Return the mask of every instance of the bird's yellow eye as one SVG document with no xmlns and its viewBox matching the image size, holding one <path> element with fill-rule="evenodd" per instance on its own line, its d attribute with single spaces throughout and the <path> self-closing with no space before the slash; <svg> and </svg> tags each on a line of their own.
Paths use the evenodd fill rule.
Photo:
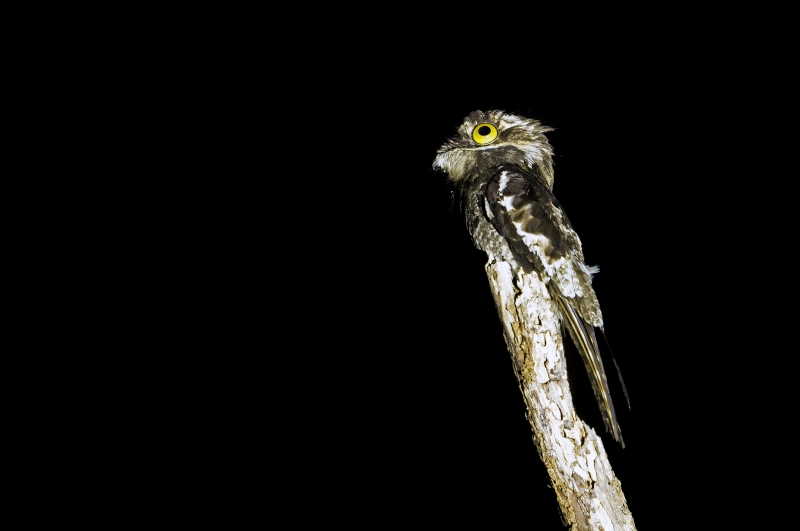
<svg viewBox="0 0 800 531">
<path fill-rule="evenodd" d="M 473 129 L 472 136 L 475 142 L 482 145 L 488 144 L 494 141 L 498 137 L 497 129 L 491 124 L 487 123 L 483 123 L 478 125 Z"/>
</svg>

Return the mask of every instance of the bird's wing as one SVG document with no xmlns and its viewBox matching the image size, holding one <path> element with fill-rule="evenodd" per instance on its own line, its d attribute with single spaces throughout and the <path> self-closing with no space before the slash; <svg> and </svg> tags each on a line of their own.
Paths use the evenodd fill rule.
<svg viewBox="0 0 800 531">
<path fill-rule="evenodd" d="M 593 327 L 603 325 L 596 297 L 591 287 L 591 270 L 584 265 L 580 242 L 568 219 L 550 190 L 533 172 L 514 166 L 499 166 L 482 188 L 485 213 L 491 224 L 505 239 L 523 269 L 528 272 L 538 271 L 556 301 L 563 322 L 581 355 L 607 429 L 620 444 L 624 446 Z"/>
<path fill-rule="evenodd" d="M 487 216 L 494 227 L 507 241 L 523 267 L 528 272 L 540 269 L 539 264 L 548 270 L 552 270 L 551 264 L 577 250 L 580 254 L 580 243 L 569 222 L 552 193 L 546 187 L 533 173 L 514 166 L 500 166 L 482 188 Z"/>
</svg>

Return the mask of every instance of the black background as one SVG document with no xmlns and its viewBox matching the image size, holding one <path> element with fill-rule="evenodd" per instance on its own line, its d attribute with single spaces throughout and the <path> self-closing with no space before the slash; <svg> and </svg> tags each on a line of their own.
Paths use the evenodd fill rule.
<svg viewBox="0 0 800 531">
<path fill-rule="evenodd" d="M 451 98 L 443 88 L 440 97 L 392 116 L 393 129 L 384 139 L 389 146 L 363 173 L 365 179 L 388 179 L 376 185 L 383 198 L 375 208 L 381 230 L 374 243 L 379 260 L 365 277 L 378 297 L 377 320 L 365 320 L 373 330 L 367 336 L 377 348 L 364 354 L 375 361 L 376 376 L 370 379 L 364 405 L 380 437 L 371 440 L 375 470 L 368 476 L 380 483 L 408 482 L 400 495 L 402 514 L 426 512 L 444 520 L 484 520 L 502 529 L 522 522 L 519 510 L 536 514 L 540 529 L 561 528 L 556 499 L 535 449 L 483 267 L 486 257 L 470 243 L 457 204 L 451 208 L 447 184 L 430 167 L 436 150 L 470 110 L 496 108 L 537 118 L 556 130 L 548 134 L 555 153 L 555 191 L 582 240 L 587 262 L 601 266 L 594 283 L 604 313 L 607 335 L 622 370 L 632 402 L 630 413 L 617 386 L 615 398 L 627 447 L 623 450 L 605 432 L 585 372 L 573 348 L 567 351 L 571 385 L 579 415 L 602 435 L 610 460 L 640 529 L 657 528 L 648 518 L 663 503 L 658 489 L 690 472 L 678 457 L 686 411 L 692 411 L 692 379 L 680 357 L 702 354 L 707 347 L 695 331 L 700 328 L 691 290 L 674 259 L 685 252 L 685 203 L 675 201 L 683 193 L 674 181 L 675 162 L 664 151 L 673 141 L 667 111 L 653 112 L 624 100 L 549 89 L 533 90 L 527 98 L 508 99 L 501 86 L 487 92 Z"/>
<path fill-rule="evenodd" d="M 703 393 L 707 355 L 713 356 L 713 337 L 706 333 L 709 308 L 697 300 L 698 274 L 713 276 L 715 265 L 697 257 L 709 236 L 697 233 L 697 173 L 676 152 L 698 150 L 703 140 L 680 135 L 680 109 L 617 97 L 547 88 L 509 99 L 503 86 L 475 93 L 442 81 L 433 92 L 405 98 L 375 90 L 314 131 L 332 140 L 324 157 L 305 156 L 266 193 L 289 212 L 266 224 L 266 233 L 292 235 L 292 257 L 282 256 L 271 241 L 264 249 L 261 299 L 263 322 L 250 322 L 249 334 L 265 334 L 249 352 L 265 354 L 248 363 L 234 382 L 254 378 L 273 398 L 264 404 L 261 393 L 248 402 L 247 415 L 269 432 L 267 448 L 279 440 L 289 453 L 271 453 L 276 471 L 289 466 L 293 494 L 321 500 L 336 519 L 446 522 L 464 524 L 483 520 L 494 528 L 509 528 L 536 514 L 539 529 L 561 529 L 557 500 L 536 451 L 483 267 L 486 256 L 473 247 L 444 175 L 431 169 L 435 153 L 470 110 L 497 108 L 535 118 L 556 129 L 548 135 L 555 153 L 555 192 L 582 240 L 587 263 L 601 267 L 593 282 L 604 313 L 607 336 L 624 376 L 633 409 L 627 411 L 609 357 L 606 362 L 626 445 L 624 450 L 606 434 L 582 364 L 572 347 L 566 352 L 571 386 L 579 416 L 599 433 L 639 529 L 664 529 L 665 518 L 674 517 L 677 529 L 683 515 L 660 511 L 679 483 L 683 501 L 699 498 L 707 487 L 684 479 L 703 473 L 696 462 L 714 456 L 705 443 L 709 428 L 700 420 L 718 405 Z M 252 245 L 258 247 L 262 235 L 251 227 Z"/>
<path fill-rule="evenodd" d="M 218 521 L 220 527 L 288 527 L 563 529 L 547 473 L 538 458 L 483 267 L 487 258 L 470 241 L 443 174 L 431 169 L 436 152 L 471 110 L 499 109 L 532 117 L 554 128 L 555 193 L 581 238 L 587 263 L 601 267 L 594 280 L 611 344 L 633 404 L 628 412 L 609 360 L 605 358 L 626 449 L 607 436 L 582 365 L 568 341 L 567 364 L 577 414 L 599 433 L 639 530 L 740 527 L 747 516 L 763 529 L 769 516 L 790 520 L 792 504 L 773 500 L 791 484 L 793 456 L 794 383 L 794 313 L 793 162 L 779 163 L 781 152 L 792 154 L 793 98 L 781 99 L 796 61 L 786 60 L 778 10 L 750 10 L 737 22 L 732 9 L 704 20 L 696 10 L 662 9 L 652 16 L 640 10 L 602 8 L 605 18 L 574 10 L 561 28 L 533 4 L 525 11 L 499 4 L 441 10 L 448 19 L 436 22 L 433 10 L 301 6 L 304 14 L 200 12 L 202 23 L 184 9 L 173 19 L 147 13 L 167 26 L 162 40 L 143 23 L 124 54 L 103 39 L 89 39 L 90 48 L 110 53 L 108 60 L 68 51 L 65 69 L 41 84 L 42 100 L 21 110 L 56 105 L 59 112 L 29 124 L 43 132 L 56 131 L 79 145 L 64 159 L 39 146 L 59 167 L 40 186 L 75 190 L 88 207 L 63 196 L 69 218 L 85 214 L 87 227 L 51 222 L 71 243 L 85 237 L 98 259 L 75 244 L 81 276 L 60 278 L 77 293 L 60 301 L 88 332 L 88 343 L 71 341 L 45 324 L 34 334 L 55 337 L 54 355 L 90 384 L 65 374 L 52 408 L 66 408 L 67 430 L 54 429 L 40 439 L 49 451 L 63 442 L 77 471 L 63 478 L 70 487 L 83 478 L 84 454 L 103 471 L 96 489 L 127 505 L 114 518 L 150 518 L 151 509 L 171 509 L 174 520 Z M 41 264 L 55 271 L 73 259 L 57 251 Z M 89 340 L 99 340 L 100 361 L 83 366 Z M 89 320 L 78 309 L 87 302 L 100 316 Z M 83 291 L 97 286 L 103 297 L 87 300 Z M 88 404 L 73 406 L 68 398 L 85 393 Z M 87 60 L 90 76 L 72 65 Z M 91 169 L 102 175 L 98 182 L 84 178 Z M 51 426 L 35 411 L 30 422 Z"/>
<path fill-rule="evenodd" d="M 217 353 L 201 368 L 199 424 L 212 426 L 212 477 L 223 476 L 240 511 L 254 507 L 264 495 L 274 504 L 300 508 L 298 517 L 380 527 L 388 523 L 465 525 L 480 522 L 500 530 L 536 520 L 536 529 L 561 529 L 557 500 L 536 451 L 484 270 L 485 255 L 473 247 L 444 174 L 431 169 L 436 152 L 471 110 L 499 109 L 535 118 L 556 130 L 547 134 L 555 154 L 555 192 L 581 239 L 587 264 L 601 267 L 593 282 L 603 311 L 607 336 L 625 380 L 633 409 L 627 411 L 607 350 L 603 349 L 626 449 L 606 434 L 582 364 L 568 341 L 567 364 L 577 414 L 599 433 L 639 529 L 681 529 L 689 511 L 716 489 L 729 489 L 730 459 L 737 459 L 746 443 L 735 381 L 744 377 L 739 362 L 755 338 L 744 332 L 756 316 L 741 309 L 742 290 L 730 290 L 730 266 L 739 256 L 721 211 L 730 208 L 730 175 L 747 171 L 732 163 L 735 120 L 726 114 L 715 84 L 701 84 L 691 71 L 648 69 L 625 72 L 543 73 L 487 77 L 479 68 L 456 76 L 364 65 L 358 74 L 315 75 L 286 100 L 263 98 L 247 76 L 237 78 L 221 112 L 235 116 L 235 126 L 213 134 L 224 148 L 222 168 L 206 193 L 214 199 L 201 207 L 207 249 L 202 259 L 207 284 L 196 298 L 207 314 L 194 334 Z M 754 466 L 747 460 L 738 463 L 739 470 Z"/>
</svg>

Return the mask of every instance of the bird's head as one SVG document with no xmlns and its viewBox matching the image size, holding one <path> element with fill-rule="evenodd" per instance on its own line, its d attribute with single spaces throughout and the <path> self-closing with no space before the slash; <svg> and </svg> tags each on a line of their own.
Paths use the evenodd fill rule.
<svg viewBox="0 0 800 531">
<path fill-rule="evenodd" d="M 457 134 L 442 145 L 437 152 L 433 167 L 444 170 L 455 184 L 486 172 L 480 170 L 502 164 L 514 164 L 533 169 L 537 169 L 548 187 L 552 189 L 553 177 L 552 149 L 544 134 L 553 129 L 542 125 L 539 121 L 517 116 L 498 110 L 471 112 L 457 130 Z"/>
</svg>

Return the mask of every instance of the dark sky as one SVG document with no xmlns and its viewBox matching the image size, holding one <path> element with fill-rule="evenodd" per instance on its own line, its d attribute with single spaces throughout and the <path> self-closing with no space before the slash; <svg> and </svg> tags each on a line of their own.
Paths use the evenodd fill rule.
<svg viewBox="0 0 800 531">
<path fill-rule="evenodd" d="M 717 336 L 707 331 L 717 312 L 707 303 L 718 291 L 720 221 L 708 212 L 725 177 L 715 170 L 716 137 L 728 127 L 712 118 L 715 102 L 687 107 L 679 97 L 688 82 L 628 77 L 628 82 L 609 86 L 590 78 L 547 84 L 505 85 L 434 78 L 370 79 L 367 75 L 348 95 L 307 99 L 305 114 L 283 118 L 299 124 L 298 140 L 313 139 L 279 170 L 270 165 L 272 150 L 282 150 L 280 122 L 262 111 L 266 144 L 254 143 L 241 150 L 262 153 L 247 168 L 231 209 L 247 237 L 231 232 L 230 252 L 239 256 L 247 275 L 232 278 L 232 292 L 246 301 L 235 332 L 244 334 L 247 356 L 226 385 L 244 393 L 235 420 L 256 421 L 254 445 L 280 445 L 285 451 L 269 453 L 265 468 L 291 466 L 298 472 L 278 483 L 298 497 L 308 496 L 326 505 L 333 521 L 470 524 L 481 519 L 497 530 L 525 524 L 535 514 L 535 529 L 560 530 L 557 502 L 535 448 L 483 267 L 487 257 L 473 247 L 443 174 L 431 169 L 436 151 L 471 110 L 499 109 L 532 117 L 556 129 L 547 135 L 554 149 L 555 193 L 581 239 L 587 264 L 601 267 L 593 282 L 603 311 L 607 337 L 624 377 L 633 409 L 627 412 L 607 351 L 601 345 L 626 447 L 622 449 L 606 433 L 585 372 L 574 349 L 567 348 L 568 371 L 577 412 L 600 435 L 639 529 L 681 529 L 683 513 L 662 511 L 679 489 L 681 505 L 701 503 L 709 488 L 705 479 L 715 465 L 713 430 L 730 429 L 736 421 L 728 393 L 717 392 L 723 358 Z"/>
<path fill-rule="evenodd" d="M 791 447 L 791 419 L 776 396 L 775 373 L 789 373 L 790 348 L 764 349 L 765 340 L 792 335 L 758 323 L 784 310 L 761 299 L 763 291 L 792 302 L 792 239 L 765 242 L 787 225 L 776 216 L 779 182 L 794 183 L 789 170 L 764 172 L 780 135 L 767 118 L 792 128 L 784 106 L 767 107 L 781 85 L 767 78 L 767 70 L 793 71 L 755 49 L 750 24 L 708 23 L 736 32 L 724 42 L 702 27 L 699 47 L 687 46 L 683 28 L 644 17 L 618 17 L 634 34 L 596 22 L 597 40 L 580 32 L 548 38 L 511 33 L 491 18 L 492 11 L 465 10 L 470 24 L 446 21 L 458 33 L 433 46 L 417 39 L 441 31 L 424 15 L 412 24 L 385 24 L 383 16 L 347 29 L 335 20 L 322 20 L 335 31 L 306 49 L 317 31 L 303 21 L 283 40 L 256 16 L 258 29 L 224 38 L 198 25 L 210 37 L 207 51 L 191 39 L 133 94 L 114 102 L 144 125 L 123 165 L 140 165 L 125 186 L 146 196 L 130 223 L 153 226 L 129 251 L 135 270 L 118 281 L 159 286 L 137 318 L 133 337 L 171 331 L 169 340 L 154 339 L 144 350 L 142 389 L 133 397 L 145 448 L 164 463 L 153 482 L 165 501 L 182 492 L 198 517 L 216 510 L 228 527 L 235 518 L 271 523 L 287 512 L 296 528 L 311 521 L 349 528 L 465 528 L 561 530 L 557 501 L 534 444 L 483 267 L 487 257 L 473 247 L 443 174 L 431 169 L 436 151 L 472 110 L 498 109 L 538 119 L 555 130 L 547 135 L 554 149 L 555 193 L 581 239 L 587 264 L 600 266 L 594 281 L 610 343 L 630 394 L 629 412 L 601 342 L 626 449 L 607 436 L 582 363 L 569 345 L 565 355 L 577 414 L 599 433 L 639 530 L 717 528 L 724 511 L 737 517 L 745 510 L 790 514 L 771 499 L 748 507 L 752 495 L 780 490 L 760 479 L 762 466 L 782 472 L 779 452 Z M 524 15 L 535 28 L 548 25 L 547 18 Z M 404 38 L 382 40 L 392 25 Z M 753 363 L 774 354 L 775 365 Z M 656 25 L 665 28 L 645 46 Z M 139 399 L 151 406 L 140 415 Z"/>
<path fill-rule="evenodd" d="M 540 529 L 559 529 L 555 497 L 536 453 L 484 271 L 485 255 L 471 246 L 458 207 L 451 208 L 443 175 L 430 169 L 436 150 L 472 110 L 497 108 L 535 118 L 556 129 L 547 135 L 555 151 L 555 192 L 582 241 L 587 263 L 601 267 L 593 282 L 604 314 L 607 336 L 625 380 L 633 408 L 627 411 L 607 352 L 603 350 L 627 448 L 622 449 L 606 434 L 583 368 L 574 350 L 567 350 L 568 370 L 579 415 L 600 434 L 639 529 L 680 528 L 680 515 L 659 512 L 679 482 L 683 500 L 702 499 L 709 486 L 702 481 L 682 482 L 693 474 L 703 478 L 713 461 L 708 455 L 713 429 L 706 424 L 711 411 L 732 423 L 729 396 L 718 391 L 728 373 L 720 350 L 720 336 L 708 332 L 709 323 L 731 308 L 710 308 L 707 301 L 721 292 L 718 257 L 727 255 L 717 208 L 726 185 L 718 145 L 728 125 L 714 119 L 714 103 L 687 106 L 680 96 L 683 81 L 658 85 L 660 90 L 672 91 L 674 99 L 659 99 L 656 86 L 643 81 L 612 90 L 587 84 L 583 92 L 555 86 L 508 94 L 497 86 L 473 94 L 459 93 L 444 80 L 428 83 L 418 99 L 398 103 L 398 111 L 388 111 L 389 124 L 369 142 L 377 149 L 359 174 L 380 193 L 376 204 L 362 204 L 364 213 L 380 221 L 381 233 L 362 232 L 377 257 L 366 276 L 380 297 L 372 333 L 392 354 L 377 354 L 381 374 L 369 383 L 372 395 L 390 415 L 384 419 L 382 466 L 415 480 L 406 503 L 434 507 L 442 517 L 469 508 L 469 514 L 511 524 L 517 513 L 508 508 L 541 504 L 540 515 L 552 521 Z M 374 117 L 379 122 L 388 116 L 381 110 Z M 701 90 L 693 96 L 705 100 Z"/>
<path fill-rule="evenodd" d="M 675 199 L 686 192 L 675 186 L 672 173 L 677 165 L 665 155 L 674 146 L 664 122 L 672 118 L 668 109 L 647 106 L 624 99 L 569 95 L 547 90 L 514 99 L 490 94 L 448 98 L 441 89 L 437 98 L 426 97 L 377 111 L 373 119 L 385 127 L 356 129 L 375 150 L 356 171 L 369 193 L 359 193 L 353 222 L 361 242 L 371 249 L 357 278 L 365 290 L 361 302 L 378 305 L 360 321 L 370 327 L 368 349 L 359 349 L 375 373 L 360 379 L 359 410 L 370 416 L 369 454 L 381 483 L 410 482 L 385 503 L 409 516 L 429 510 L 435 521 L 489 519 L 498 530 L 522 523 L 516 507 L 524 507 L 542 518 L 537 529 L 560 529 L 557 502 L 535 448 L 483 267 L 486 255 L 473 248 L 456 205 L 452 209 L 443 175 L 430 169 L 436 151 L 471 110 L 495 108 L 534 117 L 557 130 L 548 135 L 555 152 L 555 192 L 581 238 L 587 263 L 601 267 L 594 283 L 604 314 L 607 336 L 623 373 L 633 408 L 628 413 L 609 358 L 606 363 L 627 447 L 623 449 L 607 436 L 582 365 L 574 349 L 566 353 L 577 413 L 600 434 L 639 528 L 663 529 L 664 521 L 654 522 L 664 480 L 673 481 L 690 472 L 672 449 L 681 445 L 680 417 L 692 409 L 691 383 L 677 359 L 705 348 L 701 337 L 692 345 L 685 332 L 699 326 L 694 306 L 681 318 L 675 310 L 692 298 L 692 288 L 681 281 L 681 265 L 682 235 Z"/>
</svg>

